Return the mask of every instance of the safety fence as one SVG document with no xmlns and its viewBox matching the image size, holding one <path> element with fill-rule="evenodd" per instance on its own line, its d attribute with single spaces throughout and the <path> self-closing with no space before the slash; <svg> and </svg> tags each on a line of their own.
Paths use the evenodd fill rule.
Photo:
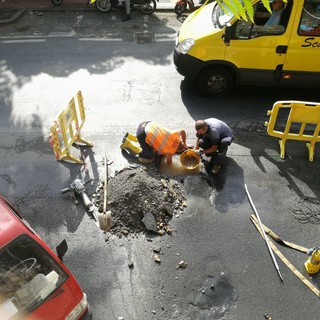
<svg viewBox="0 0 320 320">
<path fill-rule="evenodd" d="M 272 110 L 268 110 L 267 114 L 270 115 L 269 122 L 265 122 L 265 126 L 267 126 L 267 133 L 271 136 L 277 137 L 281 139 L 279 142 L 280 146 L 280 156 L 283 160 L 285 156 L 285 145 L 287 140 L 292 140 L 307 141 L 306 146 L 309 153 L 309 161 L 313 161 L 315 150 L 315 144 L 320 141 L 319 131 L 320 129 L 320 103 L 299 101 L 278 101 L 273 106 Z M 288 117 L 283 129 L 279 123 L 283 111 Z"/>
<path fill-rule="evenodd" d="M 81 137 L 80 131 L 84 124 L 85 120 L 85 108 L 83 102 L 83 97 L 81 91 L 78 91 L 76 95 L 70 101 L 67 108 L 62 111 L 54 122 L 50 129 L 49 143 L 52 148 L 54 153 L 57 160 L 62 160 L 82 164 L 83 162 L 80 158 L 76 158 L 71 154 L 70 149 L 73 144 L 81 145 L 85 145 L 91 147 L 93 146 L 93 144 Z"/>
</svg>

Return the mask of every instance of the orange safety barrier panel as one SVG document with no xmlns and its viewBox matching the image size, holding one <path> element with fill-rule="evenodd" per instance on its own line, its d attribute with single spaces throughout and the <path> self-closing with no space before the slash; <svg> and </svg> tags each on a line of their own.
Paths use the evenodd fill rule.
<svg viewBox="0 0 320 320">
<path fill-rule="evenodd" d="M 59 115 L 57 120 L 53 124 L 50 128 L 49 142 L 54 152 L 56 160 L 60 160 L 69 161 L 81 164 L 84 162 L 71 154 L 70 149 L 73 144 L 86 145 L 92 148 L 93 144 L 81 137 L 80 131 L 85 121 L 85 108 L 83 102 L 83 97 L 81 91 L 78 91 L 75 97 L 72 98 L 69 103 L 67 108 L 62 111 Z"/>
<path fill-rule="evenodd" d="M 267 114 L 270 115 L 269 122 L 265 122 L 265 126 L 267 126 L 267 131 L 270 136 L 281 138 L 279 142 L 280 146 L 280 155 L 282 159 L 285 157 L 285 144 L 287 140 L 294 140 L 307 141 L 306 146 L 309 153 L 309 161 L 313 161 L 315 149 L 315 144 L 320 141 L 319 133 L 320 127 L 320 103 L 299 101 L 278 101 L 273 106 L 273 110 L 268 110 Z M 285 111 L 288 113 L 287 122 L 282 131 L 278 128 L 276 129 L 279 113 Z"/>
</svg>

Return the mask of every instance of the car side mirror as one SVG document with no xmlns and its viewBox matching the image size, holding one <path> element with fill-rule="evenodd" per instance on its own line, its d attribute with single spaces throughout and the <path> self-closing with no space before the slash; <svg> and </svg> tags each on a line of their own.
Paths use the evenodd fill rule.
<svg viewBox="0 0 320 320">
<path fill-rule="evenodd" d="M 226 45 L 228 46 L 230 45 L 230 41 L 232 37 L 232 25 L 229 23 L 227 23 L 225 29 L 224 36 L 223 34 L 223 39 Z"/>
<path fill-rule="evenodd" d="M 58 256 L 61 261 L 63 261 L 63 257 L 67 251 L 68 250 L 68 246 L 66 240 L 64 239 L 61 243 L 56 246 L 56 251 Z"/>
</svg>

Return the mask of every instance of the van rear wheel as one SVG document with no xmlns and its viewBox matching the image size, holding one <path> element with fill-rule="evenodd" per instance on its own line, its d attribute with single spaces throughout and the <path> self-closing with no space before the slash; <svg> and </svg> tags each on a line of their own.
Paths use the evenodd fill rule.
<svg viewBox="0 0 320 320">
<path fill-rule="evenodd" d="M 211 68 L 205 70 L 201 72 L 198 78 L 198 83 L 199 89 L 201 93 L 207 96 L 220 96 L 225 95 L 231 91 L 234 85 L 234 81 L 232 75 L 228 70 L 221 68 Z"/>
<path fill-rule="evenodd" d="M 111 2 L 110 0 L 96 0 L 95 3 L 96 8 L 100 11 L 103 12 L 107 12 L 111 11 L 112 7 Z"/>
<path fill-rule="evenodd" d="M 58 6 L 62 4 L 63 0 L 51 0 L 51 2 L 54 6 Z"/>
</svg>

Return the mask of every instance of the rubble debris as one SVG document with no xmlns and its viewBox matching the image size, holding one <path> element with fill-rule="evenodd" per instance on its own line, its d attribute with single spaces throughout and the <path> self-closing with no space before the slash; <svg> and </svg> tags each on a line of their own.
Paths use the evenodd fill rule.
<svg viewBox="0 0 320 320">
<path fill-rule="evenodd" d="M 171 235 L 173 230 L 172 230 L 171 226 L 167 225 L 165 229 L 167 234 Z"/>
<path fill-rule="evenodd" d="M 154 258 L 155 262 L 160 263 L 161 261 L 160 256 L 156 254 L 155 253 Z"/>
<path fill-rule="evenodd" d="M 108 184 L 108 199 L 107 208 L 112 212 L 112 227 L 108 232 L 119 237 L 151 231 L 161 236 L 168 234 L 172 234 L 173 231 L 169 224 L 171 219 L 182 214 L 187 205 L 185 193 L 180 183 L 173 178 L 165 178 L 160 176 L 154 167 L 147 168 L 142 166 L 131 166 L 117 172 L 113 177 L 109 177 Z M 92 199 L 95 207 L 100 208 L 103 201 L 103 181 L 99 181 L 97 188 Z"/>
<path fill-rule="evenodd" d="M 105 241 L 108 242 L 110 238 L 110 233 L 107 233 L 105 236 Z"/>
<path fill-rule="evenodd" d="M 152 231 L 156 233 L 158 232 L 157 223 L 154 216 L 151 212 L 146 212 L 143 217 L 142 221 L 144 224 L 147 230 Z"/>
<path fill-rule="evenodd" d="M 152 250 L 154 251 L 152 252 L 159 253 L 161 252 L 161 247 L 157 246 L 155 246 L 155 248 L 154 246 Z"/>
<path fill-rule="evenodd" d="M 187 267 L 187 263 L 184 261 L 180 261 L 178 267 L 179 268 L 183 269 Z"/>
</svg>

